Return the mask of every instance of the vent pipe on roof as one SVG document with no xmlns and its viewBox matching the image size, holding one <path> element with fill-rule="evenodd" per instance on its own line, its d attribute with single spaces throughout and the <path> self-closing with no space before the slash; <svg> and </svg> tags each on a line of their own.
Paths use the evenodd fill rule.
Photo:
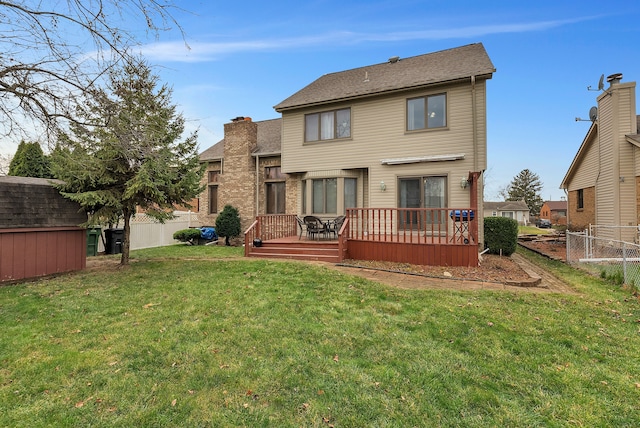
<svg viewBox="0 0 640 428">
<path fill-rule="evenodd" d="M 239 116 L 230 120 L 232 121 L 230 122 L 234 122 L 233 123 L 245 121 L 250 122 L 252 121 L 251 117 L 245 117 Z"/>
<path fill-rule="evenodd" d="M 611 83 L 609 84 L 611 85 L 615 84 L 620 83 L 621 79 L 622 79 L 623 75 L 622 73 L 614 73 L 616 74 L 609 75 L 607 78 L 607 82 Z"/>
<path fill-rule="evenodd" d="M 393 56 L 388 59 L 389 63 L 397 63 L 399 61 L 400 57 L 398 56 Z"/>
</svg>

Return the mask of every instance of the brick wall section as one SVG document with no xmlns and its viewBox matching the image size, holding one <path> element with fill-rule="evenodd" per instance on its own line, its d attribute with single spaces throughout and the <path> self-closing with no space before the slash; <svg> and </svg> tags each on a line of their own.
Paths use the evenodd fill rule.
<svg viewBox="0 0 640 428">
<path fill-rule="evenodd" d="M 218 212 L 222 211 L 225 205 L 229 204 L 238 209 L 241 220 L 241 232 L 243 233 L 255 220 L 256 187 L 255 182 L 255 158 L 251 155 L 257 144 L 257 124 L 248 119 L 246 120 L 238 120 L 224 125 L 224 159 L 222 165 L 218 162 L 210 162 L 203 178 L 202 184 L 207 184 L 209 171 L 217 170 L 222 171 L 218 178 Z M 214 226 L 217 214 L 209 214 L 208 188 L 203 191 L 200 197 L 200 208 L 199 215 L 201 224 Z"/>
<path fill-rule="evenodd" d="M 278 157 L 260 158 L 259 165 L 259 182 L 258 186 L 259 190 L 259 214 L 266 214 L 266 197 L 265 172 L 265 168 L 270 167 L 276 167 L 281 165 L 281 160 L 280 156 L 276 156 Z M 285 189 L 287 185 L 285 182 Z"/>
<path fill-rule="evenodd" d="M 570 191 L 568 194 L 568 201 L 569 219 L 570 223 L 569 228 L 572 230 L 582 230 L 588 227 L 589 224 L 596 224 L 595 207 L 595 187 L 583 188 L 583 208 L 579 210 L 577 208 L 577 191 Z"/>
<path fill-rule="evenodd" d="M 298 199 L 300 194 L 301 182 L 297 175 L 293 175 L 289 174 L 286 179 L 285 189 L 286 207 L 286 214 L 298 214 Z"/>
<path fill-rule="evenodd" d="M 208 179 L 210 171 L 221 171 L 222 166 L 220 161 L 208 162 L 208 164 L 200 184 L 206 186 L 200 195 L 199 200 L 199 220 L 201 225 L 206 226 L 214 226 L 217 214 L 209 215 L 209 198 Z M 219 207 L 220 211 L 223 207 Z"/>
</svg>

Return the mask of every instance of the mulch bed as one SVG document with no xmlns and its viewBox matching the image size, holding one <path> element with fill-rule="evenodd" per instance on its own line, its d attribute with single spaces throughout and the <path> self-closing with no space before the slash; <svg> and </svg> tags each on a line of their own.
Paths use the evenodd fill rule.
<svg viewBox="0 0 640 428">
<path fill-rule="evenodd" d="M 484 254 L 480 266 L 476 267 L 438 266 L 433 266 L 413 265 L 405 263 L 399 263 L 375 261 L 345 260 L 344 265 L 361 267 L 371 269 L 376 269 L 393 272 L 398 272 L 416 274 L 438 278 L 447 278 L 490 282 L 523 281 L 530 279 L 529 275 L 510 257 L 504 256 Z"/>
</svg>

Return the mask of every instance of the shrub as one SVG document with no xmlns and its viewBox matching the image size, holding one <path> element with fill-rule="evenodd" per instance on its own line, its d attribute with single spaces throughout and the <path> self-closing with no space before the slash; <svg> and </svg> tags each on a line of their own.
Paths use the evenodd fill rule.
<svg viewBox="0 0 640 428">
<path fill-rule="evenodd" d="M 484 219 L 484 236 L 485 248 L 489 248 L 489 253 L 494 254 L 500 254 L 509 256 L 515 252 L 517 247 L 518 225 L 517 221 L 504 217 L 488 217 Z"/>
<path fill-rule="evenodd" d="M 200 229 L 194 228 L 190 228 L 188 229 L 184 229 L 176 231 L 173 235 L 173 239 L 178 240 L 182 242 L 186 242 L 192 245 L 196 245 L 198 240 L 201 235 Z"/>
<path fill-rule="evenodd" d="M 237 209 L 230 205 L 226 205 L 217 217 L 216 220 L 215 228 L 218 235 L 225 237 L 225 245 L 230 246 L 230 238 L 232 238 L 240 235 L 241 231 L 241 223 L 239 213 Z"/>
</svg>

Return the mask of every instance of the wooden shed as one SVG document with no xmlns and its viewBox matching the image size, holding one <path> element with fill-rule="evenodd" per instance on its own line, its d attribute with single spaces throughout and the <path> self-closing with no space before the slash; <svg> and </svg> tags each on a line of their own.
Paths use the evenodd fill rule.
<svg viewBox="0 0 640 428">
<path fill-rule="evenodd" d="M 84 269 L 86 265 L 86 229 L 78 226 L 87 221 L 87 216 L 78 204 L 62 197 L 52 185 L 52 180 L 35 178 L 5 176 L 0 178 L 0 283 Z"/>
</svg>

